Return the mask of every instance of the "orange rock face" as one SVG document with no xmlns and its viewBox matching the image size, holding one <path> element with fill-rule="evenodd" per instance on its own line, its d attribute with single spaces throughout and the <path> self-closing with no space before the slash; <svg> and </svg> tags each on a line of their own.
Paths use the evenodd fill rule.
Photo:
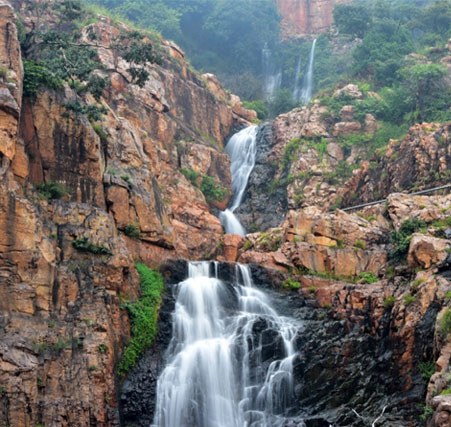
<svg viewBox="0 0 451 427">
<path fill-rule="evenodd" d="M 278 9 L 282 17 L 282 38 L 287 39 L 311 35 L 316 35 L 325 31 L 333 24 L 333 10 L 336 4 L 347 4 L 353 0 L 277 0 Z"/>
<path fill-rule="evenodd" d="M 122 306 L 124 301 L 133 301 L 139 294 L 139 279 L 133 264 L 139 259 L 154 268 L 167 258 L 178 257 L 201 258 L 209 255 L 216 249 L 223 230 L 218 218 L 211 213 L 209 204 L 196 184 L 187 180 L 179 169 L 186 168 L 212 177 L 230 192 L 231 183 L 229 158 L 222 149 L 234 125 L 247 124 L 248 112 L 233 108 L 213 94 L 198 75 L 190 70 L 180 49 L 173 43 L 162 41 L 163 65 L 149 64 L 150 78 L 143 89 L 126 82 L 126 64 L 121 60 L 116 71 L 109 74 L 111 84 L 101 100 L 108 113 L 95 126 L 85 117 L 66 108 L 64 104 L 75 95 L 68 86 L 59 92 L 41 90 L 34 100 L 22 100 L 23 71 L 14 13 L 11 6 L 0 0 L 0 162 L 0 309 L 2 320 L 0 343 L 0 424 L 15 426 L 55 425 L 62 426 L 81 425 L 115 426 L 119 424 L 115 391 L 118 385 L 114 370 L 130 337 L 129 318 Z M 45 200 L 36 189 L 36 184 L 54 182 L 65 185 L 67 193 L 61 200 Z M 118 30 L 110 19 L 102 18 L 93 27 L 101 42 L 107 44 Z M 77 249 L 73 244 L 85 239 L 105 254 Z M 23 1 L 14 1 L 28 23 L 36 19 Z M 100 48 L 99 55 L 106 69 L 112 67 L 110 50 Z M 83 102 L 96 103 L 87 95 Z M 220 202 L 227 204 L 228 196 Z"/>
</svg>

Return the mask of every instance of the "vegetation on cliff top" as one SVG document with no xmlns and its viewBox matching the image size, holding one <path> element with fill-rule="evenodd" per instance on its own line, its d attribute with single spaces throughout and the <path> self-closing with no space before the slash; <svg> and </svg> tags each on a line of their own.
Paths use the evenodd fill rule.
<svg viewBox="0 0 451 427">
<path fill-rule="evenodd" d="M 122 357 L 117 370 L 119 376 L 123 376 L 127 374 L 131 368 L 135 366 L 139 359 L 152 342 L 156 335 L 157 331 L 158 310 L 161 304 L 161 293 L 164 287 L 163 278 L 160 273 L 152 270 L 142 263 L 137 263 L 135 266 L 140 276 L 141 294 L 137 301 L 124 303 L 123 306 L 129 313 L 131 325 L 131 339 L 127 347 L 124 349 Z"/>
<path fill-rule="evenodd" d="M 120 57 L 128 62 L 127 72 L 131 83 L 142 87 L 150 76 L 145 67 L 147 64 L 161 61 L 147 35 L 143 32 L 132 30 L 128 31 L 122 30 L 119 35 L 114 37 L 109 45 L 104 45 L 92 25 L 97 19 L 93 13 L 86 9 L 81 1 L 73 0 L 28 3 L 27 9 L 36 17 L 32 30 L 28 31 L 20 15 L 18 25 L 24 62 L 24 95 L 34 99 L 40 87 L 56 90 L 62 89 L 65 81 L 75 93 L 75 97 L 65 104 L 67 109 L 79 114 L 85 114 L 92 121 L 100 120 L 102 114 L 106 112 L 104 108 L 95 104 L 85 105 L 84 96 L 89 93 L 98 102 L 109 84 L 108 73 L 114 70 L 107 70 L 99 58 L 97 50 L 100 46 L 112 51 L 116 64 Z"/>
</svg>

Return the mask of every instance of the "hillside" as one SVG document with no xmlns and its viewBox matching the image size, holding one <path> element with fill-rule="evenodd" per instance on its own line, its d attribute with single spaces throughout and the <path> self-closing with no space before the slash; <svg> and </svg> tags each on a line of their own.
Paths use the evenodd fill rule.
<svg viewBox="0 0 451 427">
<path fill-rule="evenodd" d="M 449 95 L 451 88 L 451 41 L 444 43 L 440 18 L 433 29 L 421 33 L 423 53 L 398 37 L 406 29 L 400 24 L 396 39 L 402 49 L 369 50 L 383 21 L 391 29 L 395 19 L 373 15 L 361 38 L 337 21 L 338 36 L 318 38 L 317 48 L 326 52 L 353 54 L 355 73 L 328 82 L 310 101 L 262 123 L 246 103 L 223 88 L 215 74 L 196 72 L 179 46 L 152 31 L 132 26 L 76 1 L 0 0 L 0 426 L 200 426 L 323 426 L 446 427 L 451 419 L 451 215 L 451 155 Z M 423 14 L 445 9 L 450 2 L 438 1 L 420 10 Z M 231 234 L 225 216 L 241 226 L 242 233 Z M 333 74 L 332 62 L 323 62 L 324 81 Z M 410 193 L 435 187 L 440 189 L 418 196 Z M 311 40 L 307 41 L 304 52 L 313 52 Z M 344 210 L 375 201 L 374 205 Z M 356 61 L 368 53 L 366 63 Z"/>
</svg>

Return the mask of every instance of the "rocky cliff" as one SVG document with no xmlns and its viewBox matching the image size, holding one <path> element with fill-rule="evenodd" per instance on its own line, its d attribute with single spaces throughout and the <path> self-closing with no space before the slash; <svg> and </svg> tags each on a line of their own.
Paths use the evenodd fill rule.
<svg viewBox="0 0 451 427">
<path fill-rule="evenodd" d="M 373 420 L 382 410 L 384 395 L 392 398 L 383 425 L 419 425 L 417 404 L 424 402 L 434 411 L 434 426 L 448 426 L 451 415 L 449 397 L 441 392 L 449 391 L 450 335 L 450 197 L 445 194 L 418 198 L 396 193 L 413 185 L 419 189 L 449 182 L 450 156 L 449 125 L 430 124 L 414 125 L 407 135 L 369 158 L 364 146 L 343 146 L 342 139 L 359 133 L 374 134 L 380 126 L 371 114 L 356 118 L 355 102 L 375 95 L 350 85 L 336 89 L 349 101 L 337 111 L 321 102 L 286 113 L 260 129 L 256 169 L 239 214 L 252 233 L 244 238 L 227 235 L 221 240 L 222 226 L 212 211 L 226 206 L 230 192 L 229 160 L 222 149 L 229 133 L 255 119 L 255 113 L 244 109 L 239 99 L 223 90 L 214 75 L 193 72 L 177 45 L 149 34 L 145 38 L 161 55 L 161 63 L 146 64 L 148 79 L 142 87 L 132 83 L 126 59 L 114 55 L 111 43 L 130 28 L 105 17 L 89 16 L 79 22 L 82 43 L 94 44 L 100 67 L 95 71 L 109 81 L 98 99 L 66 83 L 59 90 L 41 86 L 34 97 L 23 97 L 24 71 L 20 42 L 39 25 L 64 31 L 67 25 L 55 11 L 38 7 L 48 2 L 0 2 L 0 424 L 15 426 L 112 426 L 134 422 L 143 410 L 149 416 L 155 381 L 169 337 L 173 299 L 165 295 L 157 340 L 125 384 L 116 375 L 117 364 L 130 337 L 130 320 L 123 304 L 139 297 L 139 278 L 134 266 L 138 259 L 155 268 L 170 259 L 219 257 L 250 263 L 258 286 L 275 283 L 274 295 L 282 307 L 310 324 L 302 339 L 305 351 L 296 362 L 298 405 L 308 409 L 309 425 L 360 425 L 351 412 L 352 407 Z M 366 208 L 355 214 L 330 209 L 388 196 L 387 204 Z M 224 188 L 224 196 L 213 199 L 201 191 L 202 178 L 208 176 Z M 103 120 L 95 120 L 69 106 L 75 99 L 83 106 L 104 107 Z M 176 263 L 167 263 L 163 270 L 170 283 L 182 278 L 185 271 Z M 235 265 L 223 264 L 224 279 L 230 280 Z M 341 373 L 333 392 L 323 387 Z M 35 53 L 39 43 L 26 46 Z M 118 411 L 119 400 L 122 404 L 122 422 Z"/>
<path fill-rule="evenodd" d="M 230 192 L 229 159 L 223 151 L 224 142 L 232 130 L 255 118 L 255 113 L 243 109 L 239 100 L 221 91 L 213 75 L 202 76 L 192 70 L 177 45 L 164 40 L 153 41 L 161 57 L 161 64 L 147 65 L 149 77 L 143 88 L 130 83 L 126 60 L 115 57 L 109 47 L 114 37 L 130 29 L 105 17 L 93 16 L 81 25 L 81 40 L 89 44 L 95 34 L 99 71 L 109 82 L 98 101 L 89 94 L 79 95 L 67 83 L 59 90 L 46 89 L 42 84 L 35 97 L 21 98 L 24 74 L 15 11 L 21 20 L 20 31 L 28 35 L 38 27 L 66 31 L 59 15 L 41 2 L 11 2 L 0 1 L 0 326 L 0 423 L 13 426 L 53 426 L 76 425 L 118 425 L 116 390 L 119 383 L 114 370 L 130 335 L 128 314 L 121 307 L 122 302 L 136 299 L 140 285 L 133 263 L 140 258 L 152 267 L 168 257 L 205 257 L 215 250 L 222 230 L 219 220 L 209 212 L 211 205 L 227 205 L 227 194 L 221 201 L 207 200 L 196 182 L 191 182 L 179 171 L 183 169 L 195 171 L 200 178 L 209 176 Z M 106 113 L 101 121 L 89 120 L 84 113 L 67 106 L 75 99 L 83 105 L 103 107 Z M 35 53 L 40 43 L 26 47 Z"/>
<path fill-rule="evenodd" d="M 307 36 L 317 35 L 328 30 L 333 23 L 333 10 L 336 4 L 347 4 L 352 2 L 352 0 L 277 0 L 278 9 L 282 18 L 281 26 L 282 28 L 282 39 L 288 39 Z"/>
</svg>

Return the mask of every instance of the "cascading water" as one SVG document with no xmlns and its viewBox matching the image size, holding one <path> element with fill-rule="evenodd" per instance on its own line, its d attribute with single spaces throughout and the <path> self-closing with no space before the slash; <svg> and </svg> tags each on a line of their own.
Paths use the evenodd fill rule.
<svg viewBox="0 0 451 427">
<path fill-rule="evenodd" d="M 245 235 L 245 230 L 234 213 L 241 203 L 248 181 L 251 172 L 255 165 L 256 153 L 256 142 L 258 126 L 249 126 L 232 136 L 226 146 L 226 151 L 229 155 L 231 160 L 232 190 L 232 199 L 227 209 L 220 213 L 219 217 L 225 229 L 226 233 Z"/>
<path fill-rule="evenodd" d="M 313 78 L 314 59 L 316 43 L 316 39 L 315 38 L 312 44 L 308 65 L 306 72 L 303 83 L 303 87 L 301 93 L 301 100 L 305 105 L 309 102 L 312 96 Z"/>
<path fill-rule="evenodd" d="M 157 427 L 270 427 L 281 426 L 285 420 L 283 416 L 293 397 L 292 364 L 295 353 L 295 339 L 299 326 L 291 319 L 277 315 L 266 295 L 253 287 L 248 267 L 237 264 L 236 283 L 232 288 L 215 277 L 209 277 L 211 263 L 204 262 L 189 263 L 189 277 L 177 286 L 172 340 L 168 350 L 169 362 L 158 380 L 156 409 L 154 422 Z M 262 362 L 269 335 L 275 337 L 278 357 L 273 357 L 266 369 Z M 217 277 L 217 264 L 213 265 Z"/>
<path fill-rule="evenodd" d="M 263 75 L 264 79 L 263 86 L 265 98 L 267 100 L 271 99 L 275 92 L 280 89 L 282 81 L 282 72 L 279 68 L 278 71 L 272 59 L 272 53 L 265 42 L 264 48 L 262 50 L 262 61 Z"/>
<path fill-rule="evenodd" d="M 299 102 L 300 100 L 301 89 L 299 85 L 299 78 L 301 69 L 302 61 L 302 57 L 300 56 L 297 63 L 296 67 L 295 76 L 294 90 L 293 91 L 292 98 L 294 102 Z"/>
</svg>

